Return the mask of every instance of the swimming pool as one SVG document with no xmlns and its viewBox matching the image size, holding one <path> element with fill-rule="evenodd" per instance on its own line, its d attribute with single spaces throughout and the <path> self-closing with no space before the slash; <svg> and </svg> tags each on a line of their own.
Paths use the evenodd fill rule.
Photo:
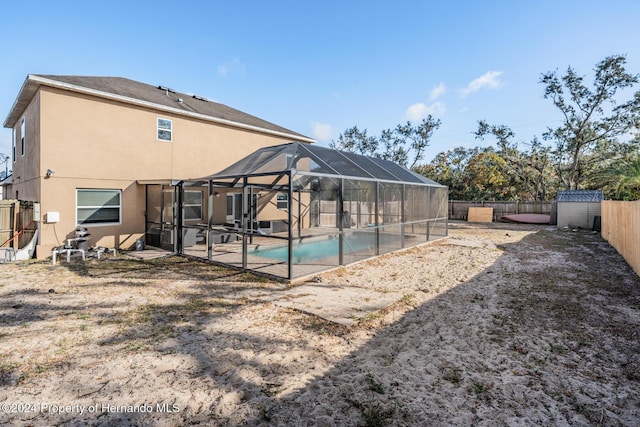
<svg viewBox="0 0 640 427">
<path fill-rule="evenodd" d="M 327 238 L 310 240 L 304 240 L 297 242 L 293 245 L 293 262 L 302 264 L 320 260 L 339 255 L 339 239 L 335 235 Z M 365 232 L 363 233 L 355 233 L 344 239 L 343 252 L 345 254 L 367 251 L 369 255 L 375 255 L 375 233 Z M 288 245 L 283 246 L 259 248 L 249 252 L 248 254 L 286 262 L 288 261 Z"/>
</svg>

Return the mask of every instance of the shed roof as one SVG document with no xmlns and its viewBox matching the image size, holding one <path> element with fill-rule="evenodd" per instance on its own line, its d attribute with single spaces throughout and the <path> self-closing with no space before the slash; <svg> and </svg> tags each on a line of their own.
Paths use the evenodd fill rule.
<svg viewBox="0 0 640 427">
<path fill-rule="evenodd" d="M 602 190 L 569 190 L 558 192 L 557 197 L 557 202 L 601 202 L 604 198 Z"/>
<path fill-rule="evenodd" d="M 171 112 L 175 114 L 186 115 L 227 125 L 283 136 L 308 142 L 316 142 L 313 139 L 262 119 L 200 96 L 179 92 L 164 86 L 155 86 L 121 77 L 76 76 L 64 75 L 28 75 L 4 123 L 4 127 L 13 127 L 20 117 L 40 86 L 47 86 L 153 108 Z"/>
<path fill-rule="evenodd" d="M 273 174 L 280 174 L 285 172 L 346 177 L 358 179 L 377 180 L 443 186 L 431 180 L 391 161 L 356 154 L 298 142 L 293 142 L 286 144 L 267 147 L 258 150 L 223 170 L 201 180 L 232 178 L 243 176 Z"/>
</svg>

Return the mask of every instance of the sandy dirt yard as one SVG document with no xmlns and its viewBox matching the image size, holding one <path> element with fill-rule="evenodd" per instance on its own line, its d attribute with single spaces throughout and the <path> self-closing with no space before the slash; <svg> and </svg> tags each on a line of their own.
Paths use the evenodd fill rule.
<svg viewBox="0 0 640 427">
<path fill-rule="evenodd" d="M 353 326 L 343 326 L 293 308 L 276 305 L 267 296 L 286 289 L 287 285 L 177 257 L 140 262 L 127 256 L 52 266 L 43 262 L 0 264 L 0 424 L 22 426 L 78 425 L 203 426 L 269 425 L 280 426 L 457 426 L 481 425 L 628 426 L 640 423 L 640 279 L 600 236 L 589 231 L 560 231 L 550 227 L 502 224 L 474 225 L 453 222 L 448 239 L 342 268 L 313 278 L 318 287 L 334 285 L 399 295 L 396 302 L 381 311 L 364 312 Z"/>
</svg>

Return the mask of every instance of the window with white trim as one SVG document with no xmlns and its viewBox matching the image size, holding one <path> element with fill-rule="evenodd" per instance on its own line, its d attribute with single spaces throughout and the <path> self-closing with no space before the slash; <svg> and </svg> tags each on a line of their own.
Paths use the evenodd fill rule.
<svg viewBox="0 0 640 427">
<path fill-rule="evenodd" d="M 285 154 L 285 169 L 293 168 L 294 165 L 293 164 L 292 165 L 294 156 L 291 154 Z"/>
<path fill-rule="evenodd" d="M 119 224 L 121 221 L 121 190 L 109 189 L 77 189 L 76 205 L 77 209 L 77 225 L 90 224 Z"/>
<path fill-rule="evenodd" d="M 16 135 L 15 128 L 13 128 L 12 131 L 12 161 L 15 162 L 16 160 Z"/>
<path fill-rule="evenodd" d="M 157 139 L 161 141 L 165 141 L 172 142 L 172 120 L 163 118 L 157 118 Z"/>
<path fill-rule="evenodd" d="M 200 191 L 185 191 L 183 204 L 184 208 L 184 220 L 202 220 L 202 207 L 203 193 Z"/>
<path fill-rule="evenodd" d="M 24 156 L 25 154 L 25 132 L 26 134 L 25 125 L 25 118 L 22 118 L 20 127 L 21 145 L 21 155 Z"/>
</svg>

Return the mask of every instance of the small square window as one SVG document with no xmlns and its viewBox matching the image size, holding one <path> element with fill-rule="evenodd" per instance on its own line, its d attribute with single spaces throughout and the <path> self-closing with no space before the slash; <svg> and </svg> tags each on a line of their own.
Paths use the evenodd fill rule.
<svg viewBox="0 0 640 427">
<path fill-rule="evenodd" d="M 276 197 L 277 205 L 277 209 L 283 210 L 287 210 L 289 205 L 288 201 L 288 194 L 286 193 L 277 193 L 277 199 Z"/>
<path fill-rule="evenodd" d="M 172 120 L 161 118 L 157 118 L 157 139 L 163 141 L 172 141 Z"/>
</svg>

